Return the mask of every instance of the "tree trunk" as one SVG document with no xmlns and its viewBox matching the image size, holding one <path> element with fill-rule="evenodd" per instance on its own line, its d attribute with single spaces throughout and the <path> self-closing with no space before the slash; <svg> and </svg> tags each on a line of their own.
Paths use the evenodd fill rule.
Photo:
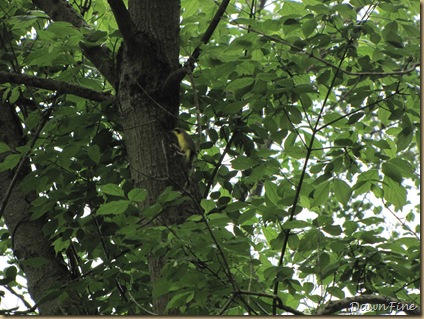
<svg viewBox="0 0 424 319">
<path fill-rule="evenodd" d="M 124 134 L 132 178 L 134 186 L 148 189 L 148 198 L 140 208 L 148 207 L 155 203 L 159 195 L 169 186 L 181 191 L 188 183 L 188 176 L 187 167 L 182 169 L 181 160 L 172 145 L 173 135 L 169 131 L 176 126 L 178 117 L 179 99 L 179 82 L 168 87 L 166 92 L 161 91 L 168 77 L 179 68 L 179 39 L 180 5 L 179 1 L 172 0 L 148 1 L 130 0 L 128 9 L 132 20 L 136 28 L 135 34 L 124 35 L 125 40 L 118 56 L 119 67 L 117 73 L 119 80 L 117 87 L 117 98 L 124 128 Z M 179 207 L 170 209 L 163 213 L 157 223 L 169 225 L 181 222 L 196 211 L 194 203 L 187 202 Z M 151 257 L 149 261 L 153 286 L 160 276 L 160 272 L 166 261 L 160 257 Z M 169 296 L 165 295 L 153 300 L 155 313 L 164 314 Z"/>
</svg>

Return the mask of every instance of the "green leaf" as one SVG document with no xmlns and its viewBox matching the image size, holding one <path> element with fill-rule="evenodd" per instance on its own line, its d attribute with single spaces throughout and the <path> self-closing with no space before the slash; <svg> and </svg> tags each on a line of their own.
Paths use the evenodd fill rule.
<svg viewBox="0 0 424 319">
<path fill-rule="evenodd" d="M 403 179 L 402 176 L 401 172 L 398 168 L 397 166 L 390 162 L 387 162 L 382 164 L 382 171 L 385 175 L 389 177 L 395 181 L 399 183 L 401 183 Z"/>
<path fill-rule="evenodd" d="M 283 224 L 282 228 L 285 229 L 301 229 L 309 227 L 314 227 L 311 223 L 299 220 L 291 220 L 293 221 L 288 221 Z"/>
<path fill-rule="evenodd" d="M 350 186 L 344 181 L 339 179 L 335 179 L 333 182 L 334 191 L 336 198 L 341 204 L 346 205 L 349 201 L 351 197 L 352 193 L 352 190 Z"/>
<path fill-rule="evenodd" d="M 161 204 L 170 203 L 174 202 L 174 201 L 182 196 L 180 192 L 173 190 L 173 188 L 171 187 L 167 187 L 158 197 L 157 202 Z"/>
<path fill-rule="evenodd" d="M 377 140 L 379 141 L 374 141 L 373 144 L 379 148 L 382 149 L 391 149 L 391 148 L 388 142 L 384 140 Z"/>
<path fill-rule="evenodd" d="M 313 200 L 311 203 L 311 208 L 322 205 L 323 204 L 328 201 L 329 195 L 330 186 L 329 182 L 324 182 L 317 186 L 313 194 Z"/>
<path fill-rule="evenodd" d="M 149 218 L 153 218 L 160 214 L 163 210 L 163 208 L 160 204 L 156 203 L 152 205 L 144 209 L 143 208 L 142 214 L 144 217 Z"/>
<path fill-rule="evenodd" d="M 6 144 L 2 142 L 0 142 L 0 154 L 5 152 L 10 151 L 10 147 Z"/>
<path fill-rule="evenodd" d="M 413 130 L 411 127 L 407 127 L 403 129 L 399 134 L 396 141 L 397 149 L 398 152 L 405 150 L 411 143 L 413 138 Z"/>
<path fill-rule="evenodd" d="M 350 116 L 348 121 L 347 124 L 349 125 L 357 123 L 365 114 L 365 112 L 358 112 Z"/>
<path fill-rule="evenodd" d="M 271 241 L 277 237 L 277 232 L 276 230 L 271 228 L 272 227 L 262 227 L 262 231 L 264 235 L 264 236 L 268 243 L 272 242 Z"/>
<path fill-rule="evenodd" d="M 240 201 L 236 201 L 238 202 L 235 202 L 228 204 L 225 210 L 228 212 L 234 212 L 239 211 L 248 206 L 248 203 Z"/>
<path fill-rule="evenodd" d="M 189 292 L 184 292 L 180 294 L 177 294 L 171 298 L 171 299 L 168 303 L 165 310 L 171 309 L 173 308 L 177 308 L 181 306 L 185 305 L 189 302 L 194 298 L 194 293 L 191 291 L 187 291 Z"/>
<path fill-rule="evenodd" d="M 383 181 L 383 185 L 384 199 L 386 200 L 390 203 L 394 205 L 396 210 L 400 210 L 406 203 L 406 189 L 399 184 L 399 183 L 395 181 L 391 178 L 385 177 Z"/>
<path fill-rule="evenodd" d="M 309 35 L 310 35 L 315 31 L 318 24 L 317 23 L 315 19 L 310 19 L 302 24 L 302 31 L 306 39 Z"/>
<path fill-rule="evenodd" d="M 317 83 L 325 85 L 329 80 L 332 73 L 330 69 L 325 69 L 323 72 L 318 75 L 317 79 Z"/>
<path fill-rule="evenodd" d="M 234 169 L 241 170 L 252 168 L 252 166 L 258 163 L 253 159 L 248 157 L 242 156 L 238 156 L 237 158 L 231 161 L 232 166 Z"/>
<path fill-rule="evenodd" d="M 277 205 L 280 198 L 277 192 L 277 186 L 273 183 L 269 181 L 265 181 L 264 185 L 265 187 L 265 196 L 275 205 Z"/>
<path fill-rule="evenodd" d="M 204 213 L 206 214 L 210 212 L 212 209 L 216 208 L 215 202 L 211 200 L 206 199 L 202 199 L 200 203 L 200 206 L 204 209 Z"/>
<path fill-rule="evenodd" d="M 7 170 L 12 169 L 17 166 L 20 161 L 21 157 L 19 154 L 9 154 L 0 164 L 0 172 L 2 172 Z"/>
<path fill-rule="evenodd" d="M 317 229 L 316 228 L 312 228 L 312 229 L 307 231 L 304 236 L 300 239 L 299 246 L 299 252 L 313 250 L 317 248 L 319 244 L 320 239 L 323 237 L 322 233 Z"/>
<path fill-rule="evenodd" d="M 44 265 L 50 261 L 47 258 L 43 257 L 33 257 L 22 261 L 20 261 L 20 264 L 33 267 L 39 267 Z"/>
<path fill-rule="evenodd" d="M 133 202 L 142 202 L 146 199 L 147 195 L 147 191 L 146 189 L 134 188 L 128 194 L 128 199 Z"/>
<path fill-rule="evenodd" d="M 128 208 L 131 202 L 127 200 L 118 200 L 116 201 L 108 202 L 100 206 L 96 213 L 98 215 L 118 215 L 124 213 Z"/>
<path fill-rule="evenodd" d="M 101 185 L 100 188 L 101 192 L 105 193 L 106 194 L 121 197 L 125 197 L 124 191 L 123 190 L 119 185 L 115 184 L 108 184 L 104 185 Z"/>
<path fill-rule="evenodd" d="M 336 139 L 334 142 L 335 145 L 338 146 L 346 147 L 347 146 L 351 146 L 353 143 L 354 142 L 350 139 L 345 138 L 343 139 Z"/>
<path fill-rule="evenodd" d="M 254 78 L 250 77 L 243 77 L 234 80 L 229 83 L 226 88 L 227 91 L 231 91 L 233 92 L 240 89 L 244 88 L 254 83 Z"/>
<path fill-rule="evenodd" d="M 411 163 L 403 159 L 397 157 L 390 160 L 389 163 L 397 168 L 403 177 L 407 178 L 411 178 L 415 177 L 415 170 Z"/>
<path fill-rule="evenodd" d="M 90 158 L 94 163 L 99 164 L 100 159 L 101 157 L 101 153 L 100 149 L 98 145 L 91 145 L 91 146 L 87 148 L 87 153 Z"/>
<path fill-rule="evenodd" d="M 343 233 L 343 232 L 340 226 L 338 225 L 327 225 L 323 227 L 323 230 L 327 233 L 334 236 L 338 236 Z"/>
<path fill-rule="evenodd" d="M 17 275 L 17 268 L 14 266 L 9 266 L 11 267 L 7 267 L 4 272 L 6 277 L 10 279 L 15 280 L 15 279 Z"/>
</svg>

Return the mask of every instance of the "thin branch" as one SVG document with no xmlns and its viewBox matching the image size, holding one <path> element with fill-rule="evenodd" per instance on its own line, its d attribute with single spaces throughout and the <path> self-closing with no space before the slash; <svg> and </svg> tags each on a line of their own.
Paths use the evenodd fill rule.
<svg viewBox="0 0 424 319">
<path fill-rule="evenodd" d="M 129 13 L 122 0 L 107 0 L 111 8 L 113 13 L 119 29 L 125 41 L 130 42 L 132 38 L 135 33 L 136 27 L 131 18 Z"/>
<path fill-rule="evenodd" d="M 20 308 L 18 307 L 16 307 L 9 309 L 0 310 L 0 315 L 6 315 L 4 316 L 15 315 L 27 315 L 33 313 L 35 313 L 37 306 L 34 306 L 24 311 L 15 311 Z"/>
<path fill-rule="evenodd" d="M 333 78 L 325 96 L 314 126 L 305 158 L 305 159 L 293 201 L 293 204 L 290 210 L 290 215 L 287 221 L 291 221 L 294 219 L 294 215 L 297 208 L 301 190 L 306 173 L 307 166 L 308 166 L 310 157 L 312 153 L 313 145 L 315 141 L 315 137 L 318 132 L 318 126 L 321 119 L 332 89 L 333 89 L 338 73 L 343 62 L 346 56 L 347 47 L 339 63 L 339 67 L 336 67 Z M 282 266 L 287 247 L 291 229 L 283 229 L 281 233 L 284 233 L 284 240 L 279 259 L 278 268 Z M 278 295 L 278 289 L 280 280 L 277 278 L 275 278 L 274 289 L 274 295 Z M 273 301 L 273 315 L 276 315 L 276 298 Z"/>
<path fill-rule="evenodd" d="M 280 297 L 274 295 L 263 293 L 254 292 L 241 290 L 239 293 L 242 294 L 250 295 L 267 298 L 276 299 L 278 304 L 277 307 L 286 311 L 294 314 L 295 315 L 305 315 L 304 313 L 292 308 L 288 306 L 284 306 L 283 302 Z"/>
<path fill-rule="evenodd" d="M 209 182 L 206 188 L 204 193 L 203 198 L 207 198 L 206 197 L 210 190 L 215 177 L 224 159 L 224 158 L 230 149 L 232 145 L 234 139 L 236 135 L 237 131 L 235 131 L 228 141 L 224 150 L 221 155 L 219 160 L 215 165 L 214 171 L 212 173 L 209 179 Z"/>
<path fill-rule="evenodd" d="M 219 312 L 219 315 L 223 315 L 223 314 L 228 308 L 233 301 L 234 301 L 235 296 L 234 294 L 230 297 L 232 298 L 227 299 L 226 303 L 224 305 Z"/>
<path fill-rule="evenodd" d="M 28 301 L 24 298 L 24 296 L 15 291 L 13 288 L 8 286 L 9 285 L 3 285 L 4 289 L 5 288 L 11 293 L 20 299 L 29 310 L 35 310 L 35 306 L 31 306 Z"/>
<path fill-rule="evenodd" d="M 331 125 L 341 120 L 342 119 L 354 114 L 360 111 L 364 110 L 381 102 L 386 100 L 399 93 L 400 92 L 396 92 L 391 94 L 385 98 L 366 105 L 360 108 L 356 109 L 337 118 L 336 119 L 329 122 L 318 128 L 317 131 L 318 132 L 325 128 L 326 127 Z"/>
<path fill-rule="evenodd" d="M 33 76 L 9 72 L 0 71 L 0 83 L 8 83 L 23 84 L 29 86 L 50 90 L 59 92 L 57 94 L 70 94 L 78 96 L 87 99 L 99 102 L 110 100 L 112 98 L 112 94 L 96 91 L 73 84 L 67 82 L 49 79 L 43 79 L 36 76 Z"/>
<path fill-rule="evenodd" d="M 321 308 L 317 311 L 316 315 L 328 315 L 333 314 L 343 309 L 350 308 L 359 308 L 360 305 L 369 304 L 379 305 L 377 306 L 382 310 L 399 311 L 403 311 L 409 315 L 420 315 L 421 311 L 419 306 L 411 303 L 407 303 L 391 297 L 380 295 L 360 295 L 362 296 L 349 297 L 341 300 L 331 301 L 326 304 Z"/>
<path fill-rule="evenodd" d="M 415 232 L 393 212 L 388 205 L 387 202 L 384 201 L 384 199 L 382 199 L 382 202 L 384 206 L 399 222 L 402 226 L 416 237 L 418 241 L 420 241 L 420 237 L 418 236 L 416 232 Z"/>
<path fill-rule="evenodd" d="M 192 73 L 190 69 L 188 72 L 188 74 L 190 79 L 193 92 L 194 102 L 196 108 L 197 126 L 197 130 L 199 138 L 197 141 L 196 145 L 198 149 L 201 146 L 197 144 L 201 143 L 200 142 L 200 139 L 202 131 L 201 121 L 200 112 L 200 108 L 199 101 L 198 97 L 197 90 L 193 74 Z"/>
<path fill-rule="evenodd" d="M 405 288 L 413 283 L 417 282 L 421 280 L 421 276 L 419 274 L 418 278 L 415 279 L 411 281 L 406 283 L 400 288 L 394 291 L 395 295 L 396 294 Z"/>
</svg>

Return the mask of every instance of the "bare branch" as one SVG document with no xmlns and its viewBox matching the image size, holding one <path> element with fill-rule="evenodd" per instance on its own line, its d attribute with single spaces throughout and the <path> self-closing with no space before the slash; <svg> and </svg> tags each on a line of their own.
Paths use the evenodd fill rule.
<svg viewBox="0 0 424 319">
<path fill-rule="evenodd" d="M 96 91 L 73 84 L 67 82 L 49 79 L 43 79 L 35 76 L 31 76 L 9 72 L 0 71 L 0 83 L 9 83 L 22 84 L 30 86 L 49 90 L 56 91 L 61 94 L 70 94 L 74 95 L 91 100 L 99 102 L 110 100 L 112 98 L 112 94 L 101 92 Z"/>
<path fill-rule="evenodd" d="M 419 306 L 411 303 L 407 303 L 391 297 L 378 295 L 362 295 L 360 296 L 349 297 L 341 300 L 331 301 L 326 304 L 320 309 L 317 311 L 316 315 L 328 315 L 333 314 L 343 309 L 350 308 L 357 308 L 361 305 L 368 304 L 378 305 L 381 310 L 400 311 L 404 311 L 407 315 L 420 315 L 421 311 Z"/>
<path fill-rule="evenodd" d="M 71 23 L 74 27 L 78 28 L 85 27 L 89 28 L 90 27 L 78 12 L 72 8 L 72 7 L 67 1 L 47 0 L 33 0 L 33 3 L 42 10 L 54 21 L 62 21 Z M 112 53 L 105 47 L 100 46 L 90 47 L 86 47 L 82 45 L 81 47 L 84 54 L 93 64 L 97 69 L 114 88 L 115 86 L 115 81 L 116 77 L 115 72 L 115 68 L 112 57 Z"/>
<path fill-rule="evenodd" d="M 125 5 L 122 0 L 107 0 L 111 8 L 120 31 L 123 37 L 127 42 L 131 41 L 132 35 L 135 34 L 136 26 L 135 26 Z"/>
</svg>

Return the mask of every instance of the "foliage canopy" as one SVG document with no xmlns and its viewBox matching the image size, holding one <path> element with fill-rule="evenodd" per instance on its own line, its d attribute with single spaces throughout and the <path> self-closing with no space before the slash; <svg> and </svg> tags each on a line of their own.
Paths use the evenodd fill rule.
<svg viewBox="0 0 424 319">
<path fill-rule="evenodd" d="M 174 226 L 157 223 L 165 210 L 195 198 L 177 187 L 167 187 L 152 205 L 138 206 L 151 197 L 148 189 L 133 186 L 121 118 L 114 103 L 116 85 L 86 57 L 91 48 L 104 47 L 119 62 L 118 50 L 123 38 L 107 0 L 77 1 L 69 3 L 87 22 L 79 28 L 66 21 L 55 21 L 29 0 L 0 0 L 0 76 L 2 100 L 0 107 L 12 109 L 23 137 L 17 146 L 0 136 L 0 172 L 13 176 L 22 161 L 29 159 L 31 168 L 13 188 L 35 196 L 30 200 L 29 219 L 43 221 L 42 230 L 73 276 L 70 283 L 46 292 L 36 305 L 55 298 L 64 302 L 75 289 L 79 295 L 81 309 L 95 309 L 98 314 L 152 314 L 152 299 L 169 294 L 166 311 L 190 315 L 293 314 L 332 313 L 343 310 L 328 302 L 349 297 L 366 298 L 368 294 L 381 303 L 395 300 L 419 306 L 420 258 L 417 193 L 419 186 L 420 113 L 418 1 L 269 1 L 261 10 L 257 1 L 231 1 L 207 44 L 201 40 L 220 4 L 213 1 L 181 0 L 180 61 L 183 65 L 197 47 L 201 49 L 196 66 L 181 83 L 179 125 L 191 130 L 200 153 L 191 174 L 203 199 L 196 203 L 199 213 Z M 0 250 L 10 264 L 0 272 L 1 296 L 11 290 L 23 300 L 30 313 L 37 312 L 20 278 L 26 276 L 19 266 L 44 267 L 47 261 L 41 257 L 19 260 L 13 256 L 13 232 L 2 220 Z M 166 258 L 160 279 L 152 285 L 148 257 Z M 368 313 L 393 313 L 393 308 Z M 8 199 L 2 194 L 2 211 Z M 14 314 L 17 308 L 2 312 Z"/>
</svg>

